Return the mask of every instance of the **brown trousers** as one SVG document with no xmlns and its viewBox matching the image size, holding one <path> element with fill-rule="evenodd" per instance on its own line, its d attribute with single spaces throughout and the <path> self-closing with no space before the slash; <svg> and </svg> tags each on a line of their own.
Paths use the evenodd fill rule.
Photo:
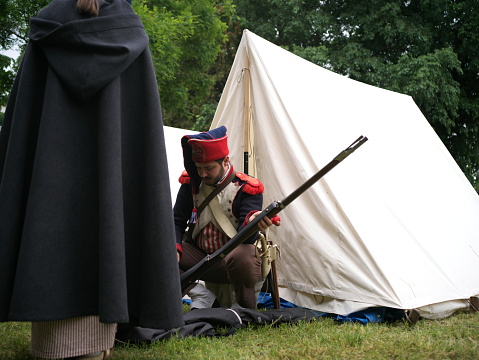
<svg viewBox="0 0 479 360">
<path fill-rule="evenodd" d="M 256 303 L 255 284 L 259 281 L 261 274 L 261 259 L 256 256 L 255 249 L 255 245 L 249 244 L 242 244 L 237 247 L 216 265 L 200 279 L 208 282 L 222 284 L 230 283 L 234 286 L 236 299 L 239 305 L 246 308 L 256 308 Z M 207 253 L 193 244 L 182 242 L 183 253 L 179 264 L 181 273 L 188 270 L 207 256 Z"/>
</svg>

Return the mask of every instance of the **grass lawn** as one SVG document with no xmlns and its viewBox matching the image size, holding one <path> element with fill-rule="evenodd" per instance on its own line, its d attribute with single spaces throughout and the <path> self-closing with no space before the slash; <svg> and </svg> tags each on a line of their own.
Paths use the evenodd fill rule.
<svg viewBox="0 0 479 360">
<path fill-rule="evenodd" d="M 212 338 L 201 338 L 171 339 L 142 346 L 116 345 L 111 359 L 133 360 L 150 359 L 186 359 L 190 360 L 219 359 L 335 359 L 479 359 L 479 313 L 461 313 L 442 320 L 420 320 L 412 326 L 402 321 L 398 321 L 390 324 L 373 324 L 363 325 L 355 323 L 338 323 L 326 318 L 321 318 L 309 323 L 252 326 L 240 329 L 231 336 Z M 0 360 L 22 360 L 33 359 L 29 353 L 30 323 L 0 323 Z"/>
</svg>

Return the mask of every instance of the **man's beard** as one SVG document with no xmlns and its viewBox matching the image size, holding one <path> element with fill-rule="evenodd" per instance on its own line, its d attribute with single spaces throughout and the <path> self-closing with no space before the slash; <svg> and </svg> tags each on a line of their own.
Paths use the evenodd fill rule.
<svg viewBox="0 0 479 360">
<path fill-rule="evenodd" d="M 213 179 L 206 177 L 202 179 L 205 183 L 205 184 L 210 186 L 214 186 L 224 177 L 226 170 L 224 167 L 221 167 L 221 170 L 219 174 Z"/>
</svg>

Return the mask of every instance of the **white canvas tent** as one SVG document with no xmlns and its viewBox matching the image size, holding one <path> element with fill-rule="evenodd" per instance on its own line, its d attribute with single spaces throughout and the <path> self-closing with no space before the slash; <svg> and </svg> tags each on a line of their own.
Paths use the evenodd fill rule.
<svg viewBox="0 0 479 360">
<path fill-rule="evenodd" d="M 194 131 L 174 127 L 164 126 L 165 142 L 166 150 L 167 154 L 169 175 L 172 201 L 173 205 L 174 205 L 178 191 L 180 187 L 179 178 L 184 170 L 183 155 L 181 144 L 181 138 L 185 135 L 196 133 Z"/>
<path fill-rule="evenodd" d="M 421 315 L 430 318 L 444 317 L 459 309 L 468 307 L 468 298 L 479 294 L 479 198 L 451 156 L 410 97 L 371 86 L 341 76 L 302 59 L 249 32 L 245 31 L 211 127 L 227 126 L 232 160 L 237 170 L 242 170 L 244 151 L 249 153 L 249 173 L 258 177 L 265 185 L 265 206 L 288 195 L 362 134 L 370 139 L 282 212 L 282 227 L 271 229 L 269 237 L 281 247 L 281 258 L 277 264 L 281 297 L 300 306 L 327 312 L 344 315 L 373 306 L 383 306 L 402 309 L 419 309 Z"/>
</svg>

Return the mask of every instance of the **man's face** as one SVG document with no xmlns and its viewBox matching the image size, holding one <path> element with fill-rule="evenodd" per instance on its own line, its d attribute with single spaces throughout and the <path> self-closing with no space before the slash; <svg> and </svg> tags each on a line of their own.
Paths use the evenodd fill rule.
<svg viewBox="0 0 479 360">
<path fill-rule="evenodd" d="M 194 162 L 198 173 L 204 183 L 211 186 L 217 183 L 224 175 L 227 169 L 229 160 L 227 156 L 221 164 L 215 161 L 205 163 L 199 162 Z"/>
</svg>

